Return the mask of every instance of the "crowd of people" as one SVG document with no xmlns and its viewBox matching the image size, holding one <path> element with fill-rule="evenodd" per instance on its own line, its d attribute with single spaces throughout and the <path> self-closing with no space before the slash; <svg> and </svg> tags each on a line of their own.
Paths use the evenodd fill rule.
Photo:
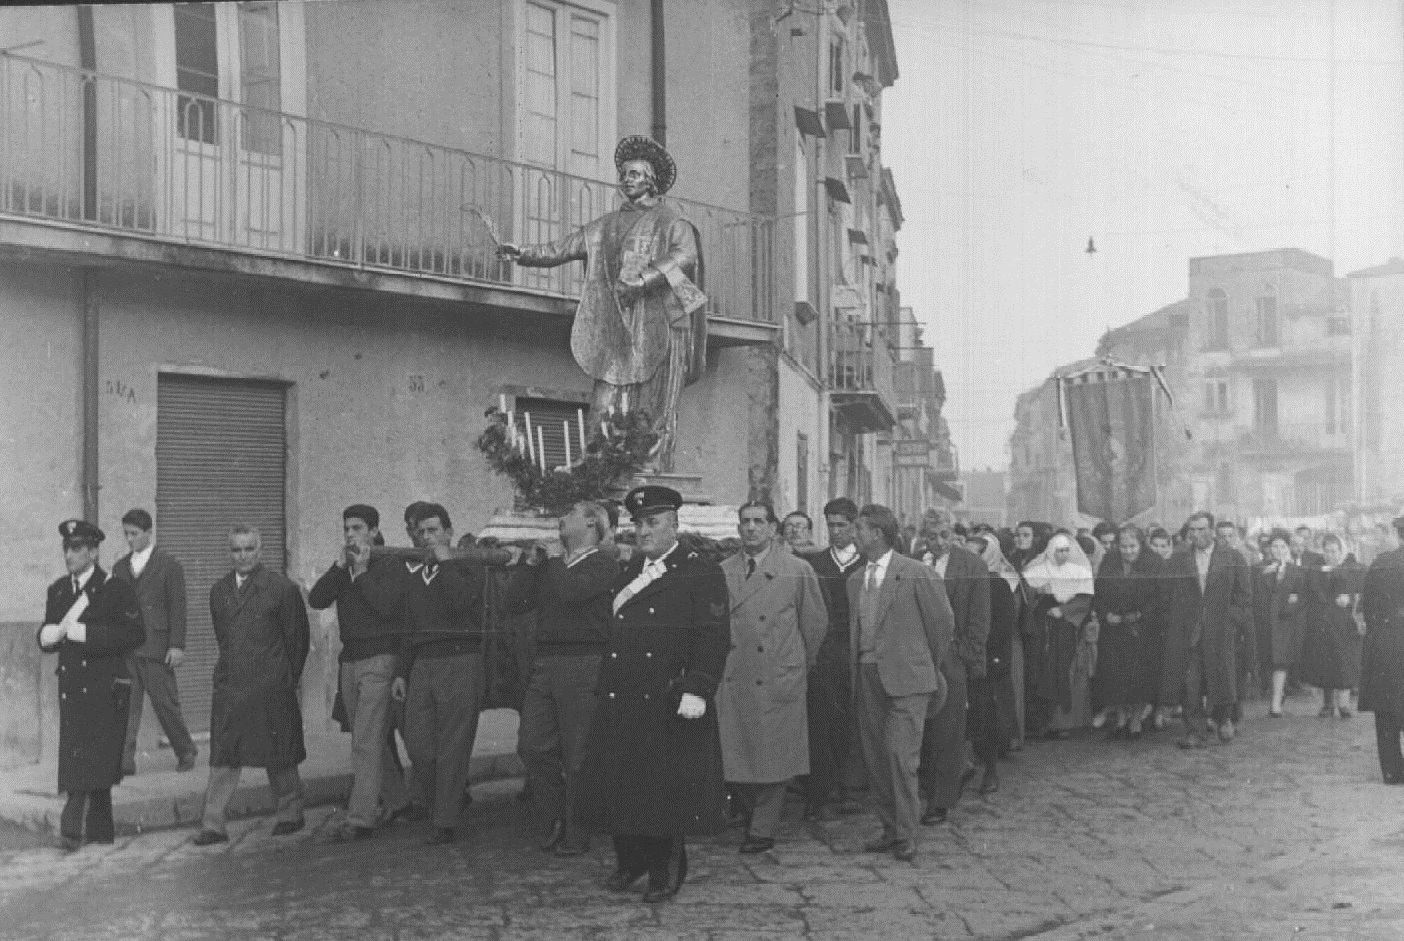
<svg viewBox="0 0 1404 941">
<path fill-rule="evenodd" d="M 665 487 L 643 486 L 623 500 L 634 530 L 618 537 L 618 506 L 583 501 L 559 520 L 560 551 L 457 540 L 448 511 L 440 503 L 413 503 L 404 514 L 412 549 L 386 549 L 376 508 L 354 503 L 342 513 L 343 550 L 311 589 L 307 604 L 336 611 L 340 639 L 338 708 L 352 736 L 353 787 L 336 838 L 360 841 L 398 818 L 427 825 L 427 843 L 455 841 L 479 716 L 494 686 L 493 637 L 511 624 L 520 658 L 519 748 L 542 850 L 567 858 L 588 852 L 593 834 L 611 835 L 617 864 L 606 885 L 624 893 L 646 876 L 645 901 L 669 900 L 687 877 L 686 838 L 740 827 L 743 855 L 774 848 L 791 794 L 806 821 L 833 820 L 871 806 L 882 826 L 864 850 L 914 859 L 923 828 L 945 824 L 967 791 L 998 793 L 1000 761 L 1032 739 L 1063 739 L 1089 728 L 1132 741 L 1181 719 L 1186 750 L 1235 740 L 1246 697 L 1270 695 L 1269 716 L 1284 717 L 1283 698 L 1304 685 L 1322 689 L 1321 719 L 1375 712 L 1384 781 L 1404 784 L 1404 549 L 1381 554 L 1366 573 L 1338 534 L 1272 530 L 1251 543 L 1234 523 L 1197 512 L 1177 531 L 1102 523 L 1089 532 L 1026 521 L 1011 529 L 958 523 L 949 511 L 934 508 L 906 530 L 888 508 L 837 498 L 823 507 L 824 546 L 804 512 L 780 518 L 764 500 L 739 507 L 735 545 L 708 544 L 678 533 L 679 494 Z M 97 566 L 101 529 L 76 519 L 59 526 L 69 575 L 51 585 L 39 645 L 60 655 L 62 844 L 112 841 L 111 787 L 134 771 L 134 742 L 146 694 L 188 771 L 197 753 L 180 715 L 173 670 L 183 657 L 185 602 L 179 563 L 153 546 L 151 515 L 134 509 L 122 521 L 130 549 L 109 576 Z M 304 827 L 300 763 L 306 757 L 298 688 L 309 647 L 308 608 L 296 584 L 262 564 L 259 531 L 238 525 L 229 534 L 231 570 L 209 593 L 218 652 L 210 735 L 210 774 L 197 846 L 227 842 L 226 815 L 243 767 L 265 768 L 276 803 L 275 836 Z"/>
</svg>

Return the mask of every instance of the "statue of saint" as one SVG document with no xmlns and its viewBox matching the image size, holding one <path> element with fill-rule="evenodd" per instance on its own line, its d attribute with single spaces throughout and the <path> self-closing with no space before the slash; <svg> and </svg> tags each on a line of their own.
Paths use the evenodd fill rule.
<svg viewBox="0 0 1404 941">
<path fill-rule="evenodd" d="M 675 162 L 663 147 L 647 137 L 631 136 L 620 141 L 614 155 L 624 202 L 620 208 L 551 243 L 531 246 L 501 245 L 497 254 L 522 266 L 553 267 L 575 260 L 585 261 L 585 281 L 571 335 L 571 350 L 580 367 L 595 380 L 590 411 L 598 418 L 612 409 L 645 411 L 661 435 L 652 470 L 671 472 L 678 403 L 681 389 L 699 379 L 705 368 L 706 340 L 705 296 L 695 283 L 702 265 L 696 229 L 660 198 L 676 180 Z"/>
</svg>

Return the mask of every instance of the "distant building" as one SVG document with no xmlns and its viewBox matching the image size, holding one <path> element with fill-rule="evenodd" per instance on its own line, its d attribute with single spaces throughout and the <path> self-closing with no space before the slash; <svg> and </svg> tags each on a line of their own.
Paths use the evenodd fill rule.
<svg viewBox="0 0 1404 941">
<path fill-rule="evenodd" d="M 956 508 L 956 516 L 972 523 L 987 523 L 998 528 L 1009 525 L 1006 488 L 1008 476 L 1006 472 L 988 469 L 981 471 L 966 471 L 961 474 L 960 481 L 964 501 Z"/>
<path fill-rule="evenodd" d="M 1394 257 L 1386 264 L 1347 274 L 1350 290 L 1353 333 L 1353 358 L 1359 378 L 1356 384 L 1356 414 L 1360 417 L 1355 429 L 1357 454 L 1356 477 L 1362 504 L 1369 505 L 1388 504 L 1395 508 L 1404 502 L 1404 261 Z"/>
</svg>

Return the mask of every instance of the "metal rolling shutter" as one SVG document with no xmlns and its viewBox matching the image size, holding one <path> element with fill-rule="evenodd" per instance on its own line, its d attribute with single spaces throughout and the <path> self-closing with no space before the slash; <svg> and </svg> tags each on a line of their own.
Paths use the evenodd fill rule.
<svg viewBox="0 0 1404 941">
<path fill-rule="evenodd" d="M 158 542 L 180 560 L 186 574 L 188 605 L 187 655 L 178 676 L 183 711 L 192 731 L 208 729 L 213 673 L 217 652 L 209 611 L 209 588 L 230 570 L 227 537 L 231 525 L 245 522 L 261 529 L 264 564 L 281 573 L 286 568 L 285 507 L 286 460 L 285 387 L 275 383 L 163 374 L 158 377 L 156 533 Z"/>
</svg>

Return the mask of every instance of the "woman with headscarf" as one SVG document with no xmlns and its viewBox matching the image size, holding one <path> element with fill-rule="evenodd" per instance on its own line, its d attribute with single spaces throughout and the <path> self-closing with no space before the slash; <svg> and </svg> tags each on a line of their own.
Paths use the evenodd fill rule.
<svg viewBox="0 0 1404 941">
<path fill-rule="evenodd" d="M 1097 634 L 1097 622 L 1092 609 L 1095 590 L 1094 578 L 1089 561 L 1074 537 L 1065 531 L 1060 531 L 1050 539 L 1046 552 L 1024 570 L 1025 581 L 1036 596 L 1033 615 L 1040 628 L 1042 646 L 1038 687 L 1038 695 L 1053 706 L 1052 716 L 1045 730 L 1046 738 L 1067 738 L 1070 731 L 1087 725 L 1090 721 L 1089 682 L 1095 666 Z"/>
<path fill-rule="evenodd" d="M 1151 655 L 1158 639 L 1163 643 L 1163 632 L 1160 628 L 1159 558 L 1146 549 L 1140 529 L 1128 523 L 1117 533 L 1115 551 L 1107 553 L 1096 575 L 1094 604 L 1099 626 L 1097 663 L 1092 690 L 1093 708 L 1110 712 L 1116 718 L 1109 739 L 1124 731 L 1133 740 L 1141 735 L 1143 722 L 1159 686 L 1159 668 L 1151 674 Z"/>
<path fill-rule="evenodd" d="M 1346 550 L 1341 537 L 1329 532 L 1321 542 L 1326 565 L 1307 572 L 1307 627 L 1297 673 L 1302 682 L 1321 688 L 1324 699 L 1318 717 L 1347 719 L 1353 717 L 1348 693 L 1359 684 L 1363 635 L 1356 616 L 1365 571 Z"/>
<path fill-rule="evenodd" d="M 1253 593 L 1256 627 L 1260 640 L 1266 643 L 1271 670 L 1271 700 L 1269 716 L 1280 717 L 1283 713 L 1283 701 L 1288 673 L 1297 667 L 1301 653 L 1308 580 L 1306 571 L 1291 558 L 1290 535 L 1286 530 L 1276 530 L 1269 536 L 1269 554 L 1272 561 L 1257 574 Z"/>
<path fill-rule="evenodd" d="M 1038 694 L 1039 678 L 1042 672 L 1043 634 L 1041 619 L 1034 617 L 1035 594 L 1022 579 L 1015 591 L 1016 599 L 1016 625 L 1021 647 L 1021 661 L 1023 684 L 1020 690 L 1020 703 L 1021 729 L 1026 737 L 1031 728 L 1037 734 L 1048 722 L 1050 707 Z M 1007 557 L 1015 571 L 1021 573 L 1043 555 L 1054 528 L 1047 523 L 1032 521 L 1020 521 L 1014 529 L 1014 547 Z"/>
<path fill-rule="evenodd" d="M 987 670 L 986 676 L 991 691 L 995 733 L 999 739 L 1001 755 L 1012 747 L 1022 747 L 1023 731 L 1023 643 L 1017 628 L 1018 624 L 1021 577 L 1003 554 L 996 536 L 991 532 L 969 539 L 968 548 L 980 555 L 989 570 L 991 597 L 990 629 L 986 644 Z M 988 768 L 985 776 L 992 776 Z"/>
</svg>

